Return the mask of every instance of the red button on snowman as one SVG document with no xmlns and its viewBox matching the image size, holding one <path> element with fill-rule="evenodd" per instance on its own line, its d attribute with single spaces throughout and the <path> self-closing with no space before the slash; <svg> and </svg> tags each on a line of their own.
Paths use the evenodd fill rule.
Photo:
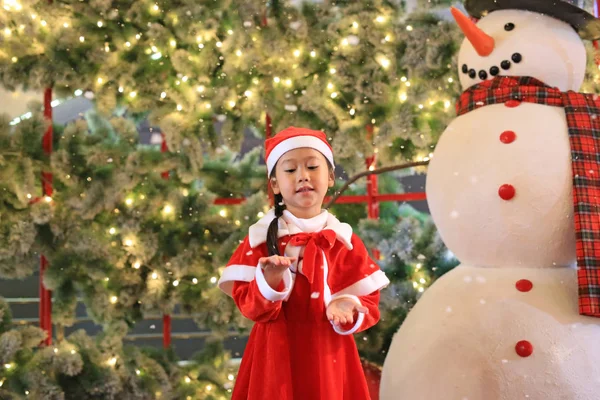
<svg viewBox="0 0 600 400">
<path fill-rule="evenodd" d="M 586 52 L 582 39 L 600 39 L 600 21 L 568 0 L 465 0 L 465 8 L 477 23 L 456 9 L 451 12 L 466 37 L 460 49 L 458 61 L 461 86 L 465 90 L 457 104 L 457 116 L 441 136 L 428 170 L 426 191 L 431 214 L 446 245 L 462 263 L 437 281 L 425 292 L 394 337 L 384 365 L 381 386 L 381 399 L 458 400 L 600 400 L 600 233 L 600 181 L 599 176 L 600 139 L 600 103 L 593 96 L 577 93 L 585 76 Z"/>
</svg>

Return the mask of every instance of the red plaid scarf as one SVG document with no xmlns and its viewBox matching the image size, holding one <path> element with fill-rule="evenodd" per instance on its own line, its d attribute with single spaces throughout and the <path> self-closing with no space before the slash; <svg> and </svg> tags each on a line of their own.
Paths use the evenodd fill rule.
<svg viewBox="0 0 600 400">
<path fill-rule="evenodd" d="M 565 108 L 572 159 L 573 182 L 574 216 L 577 243 L 576 247 L 578 271 L 579 305 L 579 314 L 600 317 L 600 117 L 600 101 L 597 95 L 579 93 L 571 91 L 563 92 L 556 88 L 551 88 L 540 81 L 530 77 L 513 77 L 501 76 L 481 83 L 470 88 L 461 95 L 456 107 L 458 116 L 490 104 L 505 103 L 513 106 L 523 102 L 535 103 Z"/>
</svg>

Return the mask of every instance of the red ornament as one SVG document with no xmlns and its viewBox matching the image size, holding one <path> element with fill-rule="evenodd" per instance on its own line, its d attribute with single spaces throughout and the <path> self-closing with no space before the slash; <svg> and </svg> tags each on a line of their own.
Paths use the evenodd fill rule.
<svg viewBox="0 0 600 400">
<path fill-rule="evenodd" d="M 517 281 L 515 285 L 518 291 L 523 292 L 528 292 L 532 289 L 533 285 L 533 284 L 530 280 L 524 279 L 520 279 L 522 280 Z"/>
<path fill-rule="evenodd" d="M 512 199 L 515 195 L 516 192 L 514 187 L 512 185 L 508 184 L 505 184 L 501 185 L 498 191 L 499 196 L 504 200 L 508 200 Z"/>
<path fill-rule="evenodd" d="M 516 352 L 519 356 L 524 357 L 529 357 L 533 352 L 533 347 L 532 345 L 529 341 L 523 340 L 517 343 L 515 347 Z"/>
<path fill-rule="evenodd" d="M 504 131 L 500 136 L 500 141 L 505 144 L 507 144 L 511 143 L 516 139 L 516 135 L 514 131 L 508 130 L 506 131 Z"/>
<path fill-rule="evenodd" d="M 512 99 L 507 101 L 503 104 L 507 107 L 512 108 L 519 106 L 521 104 L 521 100 Z"/>
</svg>

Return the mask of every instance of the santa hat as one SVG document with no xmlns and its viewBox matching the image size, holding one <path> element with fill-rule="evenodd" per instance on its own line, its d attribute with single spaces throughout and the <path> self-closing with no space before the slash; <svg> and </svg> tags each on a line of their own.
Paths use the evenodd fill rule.
<svg viewBox="0 0 600 400">
<path fill-rule="evenodd" d="M 304 128 L 292 127 L 288 127 L 278 133 L 273 137 L 266 140 L 265 145 L 266 152 L 265 157 L 269 177 L 272 171 L 280 157 L 289 151 L 299 148 L 311 148 L 321 152 L 330 163 L 333 168 L 334 166 L 332 146 L 328 143 L 325 133 Z"/>
</svg>

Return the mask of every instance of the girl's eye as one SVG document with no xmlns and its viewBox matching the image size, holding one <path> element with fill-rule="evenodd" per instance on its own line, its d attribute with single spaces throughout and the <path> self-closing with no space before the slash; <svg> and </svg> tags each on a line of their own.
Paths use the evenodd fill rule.
<svg viewBox="0 0 600 400">
<path fill-rule="evenodd" d="M 287 173 L 291 173 L 295 172 L 296 169 L 289 169 L 284 171 Z"/>
<path fill-rule="evenodd" d="M 318 168 L 318 166 L 310 166 L 308 167 L 310 170 L 314 170 Z"/>
</svg>

